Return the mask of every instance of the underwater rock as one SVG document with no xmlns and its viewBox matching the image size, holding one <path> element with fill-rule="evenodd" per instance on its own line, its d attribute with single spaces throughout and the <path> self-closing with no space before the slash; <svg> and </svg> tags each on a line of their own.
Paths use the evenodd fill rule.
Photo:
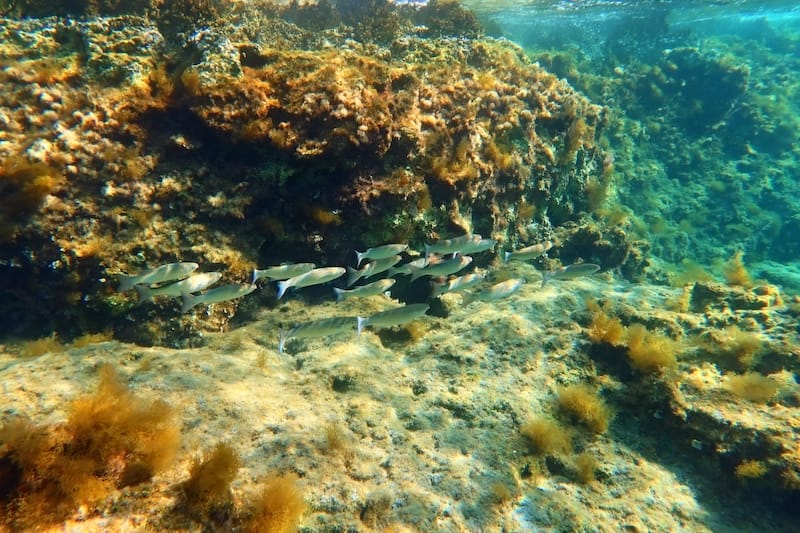
<svg viewBox="0 0 800 533">
<path fill-rule="evenodd" d="M 271 17 L 270 11 L 241 5 L 214 24 L 192 33 L 177 47 L 152 24 L 131 16 L 72 22 L 50 19 L 12 21 L 2 30 L 20 37 L 3 41 L 9 66 L 0 77 L 3 111 L 9 134 L 1 152 L 8 164 L 0 177 L 5 198 L 25 197 L 24 218 L 3 219 L 3 248 L 10 261 L 2 267 L 5 293 L 48 294 L 47 300 L 14 307 L 10 329 L 24 334 L 54 327 L 74 336 L 87 324 L 126 332 L 147 331 L 145 344 L 187 342 L 177 332 L 225 328 L 239 303 L 218 304 L 208 316 L 189 319 L 172 316 L 176 306 L 159 302 L 157 314 L 134 309 L 134 297 L 113 293 L 114 276 L 177 261 L 193 261 L 223 272 L 222 283 L 243 282 L 262 259 L 348 265 L 353 250 L 386 242 L 423 243 L 456 233 L 479 232 L 509 246 L 548 238 L 553 228 L 592 210 L 587 188 L 603 179 L 605 154 L 594 142 L 605 112 L 533 62 L 510 42 L 482 38 L 428 39 L 402 34 L 383 47 L 347 38 L 334 29 L 312 33 Z M 604 269 L 624 264 L 630 247 L 625 232 L 610 231 L 594 245 Z M 37 184 L 35 191 L 20 190 L 21 176 Z M 144 328 L 130 322 L 164 321 Z"/>
<path fill-rule="evenodd" d="M 725 309 L 744 311 L 751 310 L 765 309 L 773 306 L 781 300 L 777 290 L 766 288 L 762 290 L 752 290 L 741 287 L 731 286 L 710 282 L 696 282 L 693 287 L 691 292 L 690 307 L 693 312 L 702 312 L 708 309 L 714 309 L 718 310 Z"/>
</svg>

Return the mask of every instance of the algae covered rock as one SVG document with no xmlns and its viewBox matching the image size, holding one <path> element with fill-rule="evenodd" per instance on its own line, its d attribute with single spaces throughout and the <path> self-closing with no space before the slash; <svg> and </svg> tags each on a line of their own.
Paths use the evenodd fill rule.
<svg viewBox="0 0 800 533">
<path fill-rule="evenodd" d="M 479 232 L 509 246 L 549 237 L 554 227 L 575 220 L 594 207 L 588 190 L 606 181 L 607 157 L 594 141 L 604 122 L 604 110 L 531 61 L 512 43 L 473 36 L 428 38 L 401 32 L 383 45 L 334 28 L 313 33 L 273 17 L 277 11 L 242 5 L 173 43 L 178 33 L 165 36 L 159 20 L 127 16 L 72 22 L 54 18 L 6 21 L 0 31 L 17 38 L 4 40 L 1 113 L 6 126 L 1 194 L 21 205 L 13 219 L 2 215 L 3 248 L 11 259 L 3 266 L 5 291 L 28 302 L 10 311 L 12 329 L 22 333 L 55 327 L 75 335 L 91 324 L 96 330 L 111 327 L 123 338 L 149 344 L 184 343 L 203 329 L 223 329 L 239 304 L 222 304 L 200 321 L 180 316 L 172 301 L 162 301 L 155 307 L 135 307 L 135 298 L 114 292 L 114 276 L 176 261 L 193 261 L 223 271 L 226 281 L 242 282 L 258 262 L 302 260 L 328 265 L 348 262 L 354 248 L 394 241 L 420 248 L 424 242 L 462 232 Z M 599 254 L 617 266 L 625 262 L 630 248 L 626 234 L 610 232 Z M 48 293 L 46 301 L 34 301 L 35 293 Z"/>
</svg>

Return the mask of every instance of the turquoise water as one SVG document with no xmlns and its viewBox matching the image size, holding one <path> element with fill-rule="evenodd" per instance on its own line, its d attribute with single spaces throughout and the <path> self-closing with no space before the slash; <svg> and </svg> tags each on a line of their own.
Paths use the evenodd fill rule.
<svg viewBox="0 0 800 533">
<path fill-rule="evenodd" d="M 792 272 L 800 255 L 798 216 L 798 129 L 800 116 L 798 82 L 800 39 L 800 8 L 793 2 L 675 2 L 476 2 L 472 5 L 492 30 L 522 45 L 531 56 L 566 78 L 594 102 L 608 106 L 620 120 L 608 135 L 608 144 L 618 157 L 620 198 L 646 220 L 656 255 L 671 262 L 696 261 L 706 264 L 740 249 L 751 262 L 780 261 Z M 796 275 L 790 272 L 782 279 L 770 278 L 797 292 Z"/>
</svg>

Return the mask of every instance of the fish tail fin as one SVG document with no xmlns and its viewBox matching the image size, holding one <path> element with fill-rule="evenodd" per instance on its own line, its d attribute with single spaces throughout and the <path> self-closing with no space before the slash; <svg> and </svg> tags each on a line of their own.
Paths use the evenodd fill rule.
<svg viewBox="0 0 800 533">
<path fill-rule="evenodd" d="M 153 299 L 152 291 L 149 287 L 141 285 L 135 285 L 134 287 L 138 295 L 139 302 L 138 300 L 137 306 L 150 301 Z"/>
<path fill-rule="evenodd" d="M 253 272 L 251 282 L 251 284 L 255 284 L 258 279 L 260 279 L 261 275 L 261 271 L 257 269 L 254 269 Z"/>
<path fill-rule="evenodd" d="M 286 292 L 290 287 L 287 281 L 280 281 L 277 283 L 277 287 L 276 300 L 280 300 Z"/>
<path fill-rule="evenodd" d="M 354 283 L 360 279 L 361 275 L 360 271 L 350 267 L 346 267 L 348 277 L 347 284 L 348 287 L 352 286 Z"/>
<path fill-rule="evenodd" d="M 506 251 L 504 252 L 503 261 L 504 263 L 508 263 L 512 256 L 512 252 Z"/>
<path fill-rule="evenodd" d="M 333 287 L 333 290 L 336 296 L 336 300 L 338 304 L 340 302 L 347 298 L 346 293 L 346 291 L 342 289 Z"/>
<path fill-rule="evenodd" d="M 408 267 L 411 272 L 411 277 L 409 283 L 412 283 L 417 279 L 423 276 L 422 269 L 415 266 L 409 265 L 409 267 Z"/>
<path fill-rule="evenodd" d="M 279 354 L 284 352 L 285 344 L 288 338 L 288 333 L 290 333 L 286 330 L 282 329 L 279 332 L 279 337 L 278 350 Z"/>
<path fill-rule="evenodd" d="M 425 256 L 426 260 L 429 256 L 430 254 L 430 245 L 426 244 L 425 243 L 424 249 L 425 247 Z"/>
<path fill-rule="evenodd" d="M 476 301 L 476 298 L 475 293 L 471 292 L 467 292 L 463 294 L 462 299 L 462 306 L 466 306 L 469 305 L 475 301 Z"/>
<path fill-rule="evenodd" d="M 368 319 L 367 318 L 358 316 L 357 319 L 357 336 L 361 336 L 360 335 L 365 327 L 366 327 Z"/>
<path fill-rule="evenodd" d="M 367 252 L 361 252 L 355 251 L 357 262 L 356 268 L 359 268 L 361 263 L 363 259 L 363 255 Z"/>
<path fill-rule="evenodd" d="M 124 292 L 130 289 L 135 286 L 135 282 L 136 276 L 134 275 L 130 275 L 120 274 L 120 284 L 117 290 L 119 292 Z"/>
<path fill-rule="evenodd" d="M 549 272 L 544 272 L 543 275 L 541 285 L 542 288 L 545 287 L 550 280 L 552 278 L 553 274 Z"/>
<path fill-rule="evenodd" d="M 195 306 L 200 303 L 199 297 L 191 295 L 191 294 L 186 292 L 182 292 L 181 295 L 182 301 L 182 305 L 181 312 L 185 313 L 191 309 Z"/>
</svg>

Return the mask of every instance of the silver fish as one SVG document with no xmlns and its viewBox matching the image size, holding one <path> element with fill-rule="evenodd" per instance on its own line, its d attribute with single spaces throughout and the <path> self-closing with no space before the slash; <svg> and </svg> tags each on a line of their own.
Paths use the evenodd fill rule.
<svg viewBox="0 0 800 533">
<path fill-rule="evenodd" d="M 420 269 L 423 268 L 429 264 L 430 259 L 426 257 L 422 257 L 399 266 L 389 269 L 388 274 L 389 276 L 402 275 L 412 275 L 412 267 Z"/>
<path fill-rule="evenodd" d="M 464 298 L 463 305 L 467 305 L 475 301 L 492 301 L 504 298 L 514 293 L 525 283 L 525 279 L 516 278 L 513 278 L 497 283 L 477 293 L 468 295 Z"/>
<path fill-rule="evenodd" d="M 493 239 L 486 238 L 488 239 L 480 239 L 469 242 L 459 248 L 459 253 L 465 255 L 479 253 L 493 248 L 496 243 L 497 242 Z"/>
<path fill-rule="evenodd" d="M 338 317 L 316 320 L 302 324 L 297 325 L 289 330 L 281 330 L 280 333 L 278 349 L 279 353 L 283 353 L 285 345 L 288 339 L 293 338 L 310 338 L 327 336 L 350 329 L 354 329 L 357 324 L 357 317 Z"/>
<path fill-rule="evenodd" d="M 168 264 L 152 269 L 144 271 L 136 275 L 120 275 L 121 282 L 118 288 L 118 292 L 124 292 L 139 284 L 148 285 L 182 279 L 186 277 L 198 268 L 199 264 L 192 262 L 181 262 Z"/>
<path fill-rule="evenodd" d="M 345 274 L 345 269 L 341 267 L 326 267 L 311 270 L 307 272 L 283 281 L 279 281 L 277 285 L 278 286 L 277 299 L 279 300 L 286 292 L 289 288 L 301 288 L 321 284 L 338 278 Z"/>
<path fill-rule="evenodd" d="M 337 303 L 352 297 L 367 297 L 381 294 L 389 290 L 394 285 L 396 280 L 389 278 L 384 279 L 348 290 L 336 288 L 333 289 L 336 295 Z"/>
<path fill-rule="evenodd" d="M 317 266 L 313 263 L 298 263 L 294 264 L 283 264 L 279 266 L 270 267 L 263 269 L 254 269 L 252 279 L 252 283 L 255 283 L 257 280 L 265 277 L 271 280 L 285 280 L 309 272 Z"/>
<path fill-rule="evenodd" d="M 472 273 L 451 279 L 444 283 L 433 283 L 432 297 L 438 297 L 445 293 L 463 290 L 473 286 L 481 282 L 486 277 L 486 272 L 481 272 L 479 273 Z"/>
<path fill-rule="evenodd" d="M 460 271 L 471 263 L 472 258 L 468 256 L 457 255 L 449 259 L 443 261 L 439 263 L 427 266 L 421 269 L 410 267 L 412 271 L 411 282 L 423 276 L 446 276 Z"/>
<path fill-rule="evenodd" d="M 504 254 L 504 262 L 508 262 L 512 260 L 527 260 L 536 258 L 547 252 L 554 245 L 549 241 L 544 241 L 546 242 L 536 244 L 512 251 L 506 251 Z"/>
<path fill-rule="evenodd" d="M 386 271 L 397 264 L 402 259 L 398 254 L 387 258 L 379 259 L 369 263 L 360 269 L 358 271 L 347 266 L 348 276 L 347 286 L 351 286 L 360 279 L 365 279 Z"/>
<path fill-rule="evenodd" d="M 193 293 L 204 290 L 218 281 L 221 277 L 221 272 L 208 272 L 202 273 L 194 274 L 180 281 L 165 286 L 153 288 L 143 285 L 136 285 L 135 288 L 142 303 L 152 300 L 155 296 L 164 296 L 181 297 L 183 293 Z"/>
<path fill-rule="evenodd" d="M 429 310 L 429 304 L 412 304 L 376 313 L 367 318 L 361 317 L 357 317 L 357 333 L 360 334 L 365 327 L 371 326 L 380 328 L 403 324 L 410 322 L 423 315 Z"/>
<path fill-rule="evenodd" d="M 449 254 L 461 251 L 461 248 L 471 243 L 474 243 L 482 239 L 480 234 L 468 234 L 462 236 L 438 241 L 434 243 L 425 245 L 425 255 L 427 256 L 431 253 Z"/>
<path fill-rule="evenodd" d="M 408 244 L 388 244 L 381 246 L 370 248 L 363 252 L 356 251 L 357 263 L 358 268 L 364 259 L 370 259 L 375 260 L 388 258 L 401 253 L 408 248 Z"/>
<path fill-rule="evenodd" d="M 542 283 L 542 288 L 551 280 L 566 280 L 592 274 L 600 270 L 600 265 L 589 263 L 576 263 L 543 274 Z"/>
<path fill-rule="evenodd" d="M 239 298 L 251 293 L 255 290 L 256 286 L 252 284 L 245 285 L 237 284 L 229 284 L 195 295 L 190 294 L 186 292 L 182 293 L 182 301 L 183 299 L 182 312 L 185 313 L 197 305 L 202 304 L 212 304 Z"/>
</svg>

